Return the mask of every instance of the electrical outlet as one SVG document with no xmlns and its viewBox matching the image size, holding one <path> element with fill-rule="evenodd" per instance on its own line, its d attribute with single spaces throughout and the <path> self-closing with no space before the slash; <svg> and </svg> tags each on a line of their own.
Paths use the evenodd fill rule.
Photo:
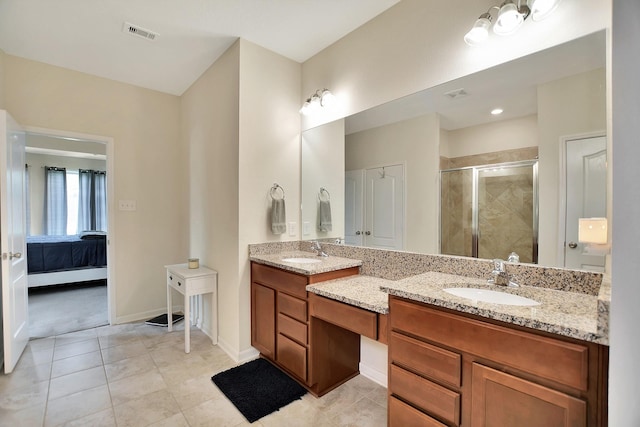
<svg viewBox="0 0 640 427">
<path fill-rule="evenodd" d="M 136 201 L 134 200 L 119 200 L 119 210 L 124 211 L 136 211 L 137 207 L 136 206 Z"/>
</svg>

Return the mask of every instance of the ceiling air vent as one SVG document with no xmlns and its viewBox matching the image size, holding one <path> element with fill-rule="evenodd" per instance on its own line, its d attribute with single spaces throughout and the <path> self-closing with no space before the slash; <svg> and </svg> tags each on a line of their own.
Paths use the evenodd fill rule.
<svg viewBox="0 0 640 427">
<path fill-rule="evenodd" d="M 445 96 L 451 99 L 455 99 L 467 96 L 468 94 L 464 88 L 459 88 L 461 89 L 457 89 L 444 93 Z"/>
<path fill-rule="evenodd" d="M 123 28 L 123 32 L 149 40 L 154 41 L 159 35 L 159 34 L 150 30 L 132 24 L 128 22 L 124 22 Z"/>
</svg>

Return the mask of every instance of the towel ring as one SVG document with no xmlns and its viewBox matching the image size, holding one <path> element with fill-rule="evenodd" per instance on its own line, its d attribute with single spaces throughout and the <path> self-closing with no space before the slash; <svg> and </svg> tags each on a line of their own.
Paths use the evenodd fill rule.
<svg viewBox="0 0 640 427">
<path fill-rule="evenodd" d="M 318 197 L 319 201 L 330 201 L 330 193 L 324 187 L 320 187 L 320 192 L 319 190 Z M 324 193 L 326 196 L 326 200 L 323 200 L 322 196 L 323 196 Z"/>
<path fill-rule="evenodd" d="M 270 194 L 271 198 L 277 200 L 286 198 L 285 197 L 284 189 L 281 186 L 276 183 L 274 183 L 270 190 Z M 278 189 L 282 193 L 282 197 L 277 197 L 278 195 Z"/>
</svg>

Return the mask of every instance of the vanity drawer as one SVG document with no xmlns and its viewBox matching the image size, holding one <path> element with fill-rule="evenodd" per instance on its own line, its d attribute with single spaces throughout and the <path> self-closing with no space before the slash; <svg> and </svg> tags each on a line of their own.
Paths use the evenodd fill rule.
<svg viewBox="0 0 640 427">
<path fill-rule="evenodd" d="M 279 364 L 301 379 L 306 382 L 307 372 L 307 348 L 286 337 L 281 334 L 277 334 L 277 360 Z"/>
<path fill-rule="evenodd" d="M 258 282 L 278 290 L 303 299 L 307 297 L 306 286 L 308 282 L 307 277 L 268 266 L 256 263 L 252 263 L 251 266 L 252 281 Z"/>
<path fill-rule="evenodd" d="M 448 427 L 445 425 L 409 405 L 394 397 L 390 396 L 388 403 L 388 423 L 389 427 L 403 427 L 410 426 L 433 427 Z"/>
<path fill-rule="evenodd" d="M 311 316 L 321 319 L 348 330 L 375 340 L 377 339 L 377 313 L 356 307 L 310 293 L 309 297 L 310 311 Z"/>
<path fill-rule="evenodd" d="M 460 422 L 460 394 L 434 383 L 422 377 L 405 370 L 395 365 L 391 365 L 390 370 L 389 389 L 391 394 L 400 397 L 405 400 L 428 413 L 457 426 Z"/>
<path fill-rule="evenodd" d="M 282 314 L 278 314 L 278 332 L 285 335 L 301 344 L 306 345 L 308 341 L 307 338 L 307 325 L 298 321 L 287 316 Z"/>
<path fill-rule="evenodd" d="M 588 389 L 588 364 L 589 348 L 585 346 L 480 321 L 433 309 L 421 304 L 402 300 L 392 297 L 390 301 L 390 310 L 393 314 L 391 329 L 404 331 L 436 343 L 442 343 L 466 353 L 470 353 L 519 370 L 584 391 Z"/>
<path fill-rule="evenodd" d="M 278 302 L 277 300 L 278 307 L 278 311 L 302 322 L 307 322 L 307 301 L 299 299 L 282 293 L 278 293 Z"/>
<path fill-rule="evenodd" d="M 391 332 L 389 350 L 390 362 L 407 368 L 420 374 L 430 378 L 459 388 L 461 384 L 461 357 L 460 355 L 400 334 L 396 332 Z"/>
</svg>

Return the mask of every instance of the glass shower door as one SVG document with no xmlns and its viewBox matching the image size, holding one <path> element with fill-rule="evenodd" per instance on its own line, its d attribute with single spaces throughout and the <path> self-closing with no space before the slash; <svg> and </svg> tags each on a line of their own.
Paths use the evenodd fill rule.
<svg viewBox="0 0 640 427">
<path fill-rule="evenodd" d="M 522 162 L 452 169 L 441 171 L 440 235 L 441 253 L 445 254 L 492 259 L 496 258 L 507 259 L 511 252 L 516 252 L 520 258 L 520 262 L 537 263 L 538 210 L 537 191 L 537 161 Z"/>
</svg>

